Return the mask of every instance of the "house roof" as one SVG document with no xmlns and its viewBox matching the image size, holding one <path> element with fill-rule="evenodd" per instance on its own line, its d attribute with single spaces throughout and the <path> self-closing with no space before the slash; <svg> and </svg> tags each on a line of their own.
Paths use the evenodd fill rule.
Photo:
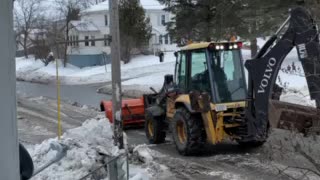
<svg viewBox="0 0 320 180">
<path fill-rule="evenodd" d="M 165 6 L 160 4 L 157 0 L 140 0 L 140 2 L 143 8 L 147 10 L 161 10 L 165 8 Z M 101 11 L 108 10 L 109 8 L 109 0 L 107 0 L 105 1 L 100 3 L 96 5 L 94 5 L 87 9 L 81 12 L 84 13 L 88 13 Z"/>
<path fill-rule="evenodd" d="M 81 21 L 82 20 L 78 21 L 72 21 L 70 22 L 72 26 L 74 26 L 75 29 L 80 32 L 86 32 L 99 31 L 98 27 L 94 24 L 91 22 L 85 21 Z"/>
</svg>

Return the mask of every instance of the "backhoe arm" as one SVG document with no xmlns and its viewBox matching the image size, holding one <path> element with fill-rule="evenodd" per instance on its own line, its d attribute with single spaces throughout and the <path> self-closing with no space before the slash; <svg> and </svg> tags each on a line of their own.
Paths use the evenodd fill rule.
<svg viewBox="0 0 320 180">
<path fill-rule="evenodd" d="M 297 8 L 292 10 L 290 16 L 276 33 L 263 47 L 257 55 L 256 57 L 251 60 L 246 61 L 245 65 L 248 70 L 248 91 L 247 108 L 245 116 L 248 131 L 243 141 L 266 141 L 269 123 L 268 111 L 269 101 L 275 81 L 283 61 L 289 52 L 295 47 L 297 48 L 299 58 L 302 64 L 305 73 L 308 86 L 310 93 L 311 99 L 316 100 L 317 109 L 320 105 L 320 75 L 320 60 L 319 55 L 320 49 L 318 33 L 317 27 L 309 12 L 302 8 Z M 288 24 L 288 30 L 279 38 L 280 31 Z"/>
</svg>

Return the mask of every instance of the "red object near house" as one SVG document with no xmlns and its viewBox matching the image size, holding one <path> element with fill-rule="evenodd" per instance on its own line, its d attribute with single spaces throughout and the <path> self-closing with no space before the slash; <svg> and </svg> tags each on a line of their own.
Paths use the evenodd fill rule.
<svg viewBox="0 0 320 180">
<path fill-rule="evenodd" d="M 143 125 L 145 121 L 144 117 L 145 115 L 144 103 L 144 99 L 142 96 L 141 98 L 135 99 L 128 99 L 122 100 L 122 113 L 123 125 L 124 127 L 128 125 Z M 109 119 L 110 123 L 113 123 L 112 106 L 112 101 L 103 101 L 105 100 L 101 101 L 100 107 L 101 111 L 105 111 L 105 116 Z"/>
</svg>

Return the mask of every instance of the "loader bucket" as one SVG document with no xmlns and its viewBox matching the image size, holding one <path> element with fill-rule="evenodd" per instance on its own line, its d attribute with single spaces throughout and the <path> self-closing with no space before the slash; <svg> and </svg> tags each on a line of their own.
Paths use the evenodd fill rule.
<svg viewBox="0 0 320 180">
<path fill-rule="evenodd" d="M 122 115 L 123 125 L 124 127 L 130 125 L 143 125 L 144 123 L 144 117 L 145 113 L 144 108 L 144 99 L 142 96 L 141 98 L 133 99 L 128 99 L 122 100 Z M 110 123 L 113 123 L 112 106 L 112 101 L 103 101 L 105 100 L 101 101 L 100 107 L 101 111 L 105 111 L 105 116 L 109 119 Z"/>
<path fill-rule="evenodd" d="M 320 112 L 318 108 L 304 106 L 275 100 L 270 100 L 269 107 L 269 119 L 271 127 L 276 128 L 284 129 L 288 130 L 297 131 L 306 135 L 313 134 L 320 134 Z"/>
</svg>

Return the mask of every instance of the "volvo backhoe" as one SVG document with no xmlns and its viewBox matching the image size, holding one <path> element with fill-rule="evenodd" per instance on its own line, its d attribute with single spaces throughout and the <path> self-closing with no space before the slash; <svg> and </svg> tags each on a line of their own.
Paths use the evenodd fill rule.
<svg viewBox="0 0 320 180">
<path fill-rule="evenodd" d="M 318 111 L 320 104 L 320 73 L 320 51 L 318 31 L 317 27 L 309 12 L 302 8 L 296 8 L 291 11 L 290 15 L 279 29 L 265 44 L 253 59 L 243 62 L 241 52 L 242 42 L 207 42 L 190 44 L 175 53 L 176 57 L 175 75 L 167 75 L 162 89 L 157 93 L 144 95 L 145 117 L 145 132 L 150 143 L 164 143 L 168 129 L 172 132 L 174 141 L 179 154 L 188 155 L 198 153 L 205 143 L 216 144 L 228 138 L 248 147 L 256 147 L 261 145 L 267 140 L 270 127 L 278 127 L 306 133 L 319 133 L 319 124 Z M 306 77 L 311 99 L 316 100 L 316 109 L 277 101 L 282 88 L 274 84 L 282 63 L 286 56 L 295 46 Z M 246 67 L 248 74 L 244 73 Z"/>
</svg>

